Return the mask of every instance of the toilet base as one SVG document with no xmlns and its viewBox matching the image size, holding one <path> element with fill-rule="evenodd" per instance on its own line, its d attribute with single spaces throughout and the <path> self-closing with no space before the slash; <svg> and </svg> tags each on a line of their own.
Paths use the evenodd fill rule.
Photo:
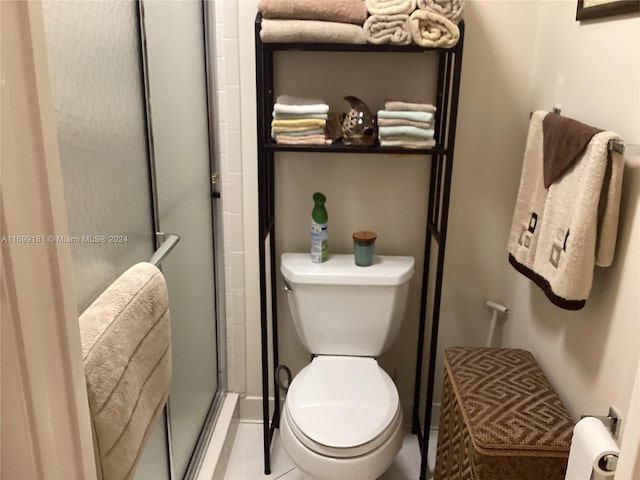
<svg viewBox="0 0 640 480">
<path fill-rule="evenodd" d="M 284 406 L 280 422 L 280 434 L 285 450 L 293 462 L 303 474 L 305 480 L 375 480 L 380 476 L 390 467 L 401 448 L 403 440 L 402 415 L 401 410 L 394 420 L 389 437 L 375 449 L 367 454 L 349 458 L 335 458 L 324 456 L 309 449 L 297 439 L 290 426 L 286 405 Z"/>
</svg>

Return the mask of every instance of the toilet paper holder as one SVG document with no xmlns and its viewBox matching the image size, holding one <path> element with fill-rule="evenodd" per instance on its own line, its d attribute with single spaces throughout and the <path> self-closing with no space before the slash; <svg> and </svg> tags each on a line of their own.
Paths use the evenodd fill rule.
<svg viewBox="0 0 640 480">
<path fill-rule="evenodd" d="M 617 440 L 619 435 L 621 424 L 621 417 L 613 407 L 609 407 L 609 411 L 607 416 L 586 415 L 582 415 L 581 418 L 590 417 L 600 420 L 610 432 L 614 440 Z M 606 454 L 598 459 L 598 466 L 602 472 L 615 472 L 618 461 L 618 456 L 614 454 Z M 594 478 L 594 472 L 592 472 L 592 478 Z"/>
<path fill-rule="evenodd" d="M 582 415 L 581 418 L 590 417 L 595 418 L 599 420 L 604 423 L 605 427 L 610 431 L 614 439 L 617 440 L 620 432 L 621 420 L 620 416 L 617 412 L 613 407 L 609 407 L 609 411 L 607 416 L 586 415 Z"/>
<path fill-rule="evenodd" d="M 598 460 L 598 467 L 604 472 L 615 472 L 617 467 L 618 460 L 618 456 L 614 454 L 607 454 L 603 456 Z M 593 473 L 591 478 L 594 478 Z"/>
</svg>

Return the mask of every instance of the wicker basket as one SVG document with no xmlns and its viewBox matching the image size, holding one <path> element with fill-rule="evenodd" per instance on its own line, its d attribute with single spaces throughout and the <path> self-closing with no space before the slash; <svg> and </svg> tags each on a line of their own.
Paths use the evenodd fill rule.
<svg viewBox="0 0 640 480">
<path fill-rule="evenodd" d="M 564 480 L 573 426 L 572 419 L 530 352 L 523 350 L 455 347 L 445 350 L 445 375 L 434 480 Z"/>
</svg>

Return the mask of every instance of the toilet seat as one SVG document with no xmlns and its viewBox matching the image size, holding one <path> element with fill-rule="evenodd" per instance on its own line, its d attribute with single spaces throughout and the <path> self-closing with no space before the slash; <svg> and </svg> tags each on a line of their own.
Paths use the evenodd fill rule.
<svg viewBox="0 0 640 480">
<path fill-rule="evenodd" d="M 285 408 L 290 427 L 296 438 L 308 448 L 322 455 L 338 458 L 353 457 L 368 453 L 386 441 L 395 430 L 402 417 L 397 390 L 391 379 L 372 357 L 317 356 L 295 377 L 288 391 Z"/>
</svg>

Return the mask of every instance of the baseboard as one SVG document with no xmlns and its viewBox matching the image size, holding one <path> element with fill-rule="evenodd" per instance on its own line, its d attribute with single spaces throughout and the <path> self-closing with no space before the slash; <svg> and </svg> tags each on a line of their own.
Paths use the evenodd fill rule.
<svg viewBox="0 0 640 480">
<path fill-rule="evenodd" d="M 403 411 L 404 419 L 404 425 L 406 429 L 412 429 L 413 408 L 413 404 L 408 402 L 402 402 Z M 441 403 L 433 403 L 432 406 L 430 428 L 430 430 L 437 430 L 439 425 L 440 411 Z M 421 404 L 419 411 L 420 413 L 424 412 L 425 408 L 425 404 Z"/>
<path fill-rule="evenodd" d="M 249 396 L 240 399 L 240 421 L 244 423 L 263 423 L 262 404 L 262 397 L 254 396 Z M 411 429 L 412 425 L 413 403 L 404 402 L 402 403 L 405 428 Z M 438 429 L 440 414 L 440 403 L 434 403 L 432 406 L 431 429 Z M 270 412 L 273 412 L 273 398 L 271 398 L 269 403 Z M 424 411 L 424 405 L 421 405 L 420 412 Z"/>
<path fill-rule="evenodd" d="M 239 411 L 240 421 L 244 423 L 263 423 L 263 412 L 262 397 L 258 396 L 247 396 L 240 399 L 239 406 L 240 406 Z M 269 410 L 273 415 L 274 400 L 272 396 L 269 401 Z M 284 399 L 285 398 L 281 398 L 281 406 Z"/>
</svg>

